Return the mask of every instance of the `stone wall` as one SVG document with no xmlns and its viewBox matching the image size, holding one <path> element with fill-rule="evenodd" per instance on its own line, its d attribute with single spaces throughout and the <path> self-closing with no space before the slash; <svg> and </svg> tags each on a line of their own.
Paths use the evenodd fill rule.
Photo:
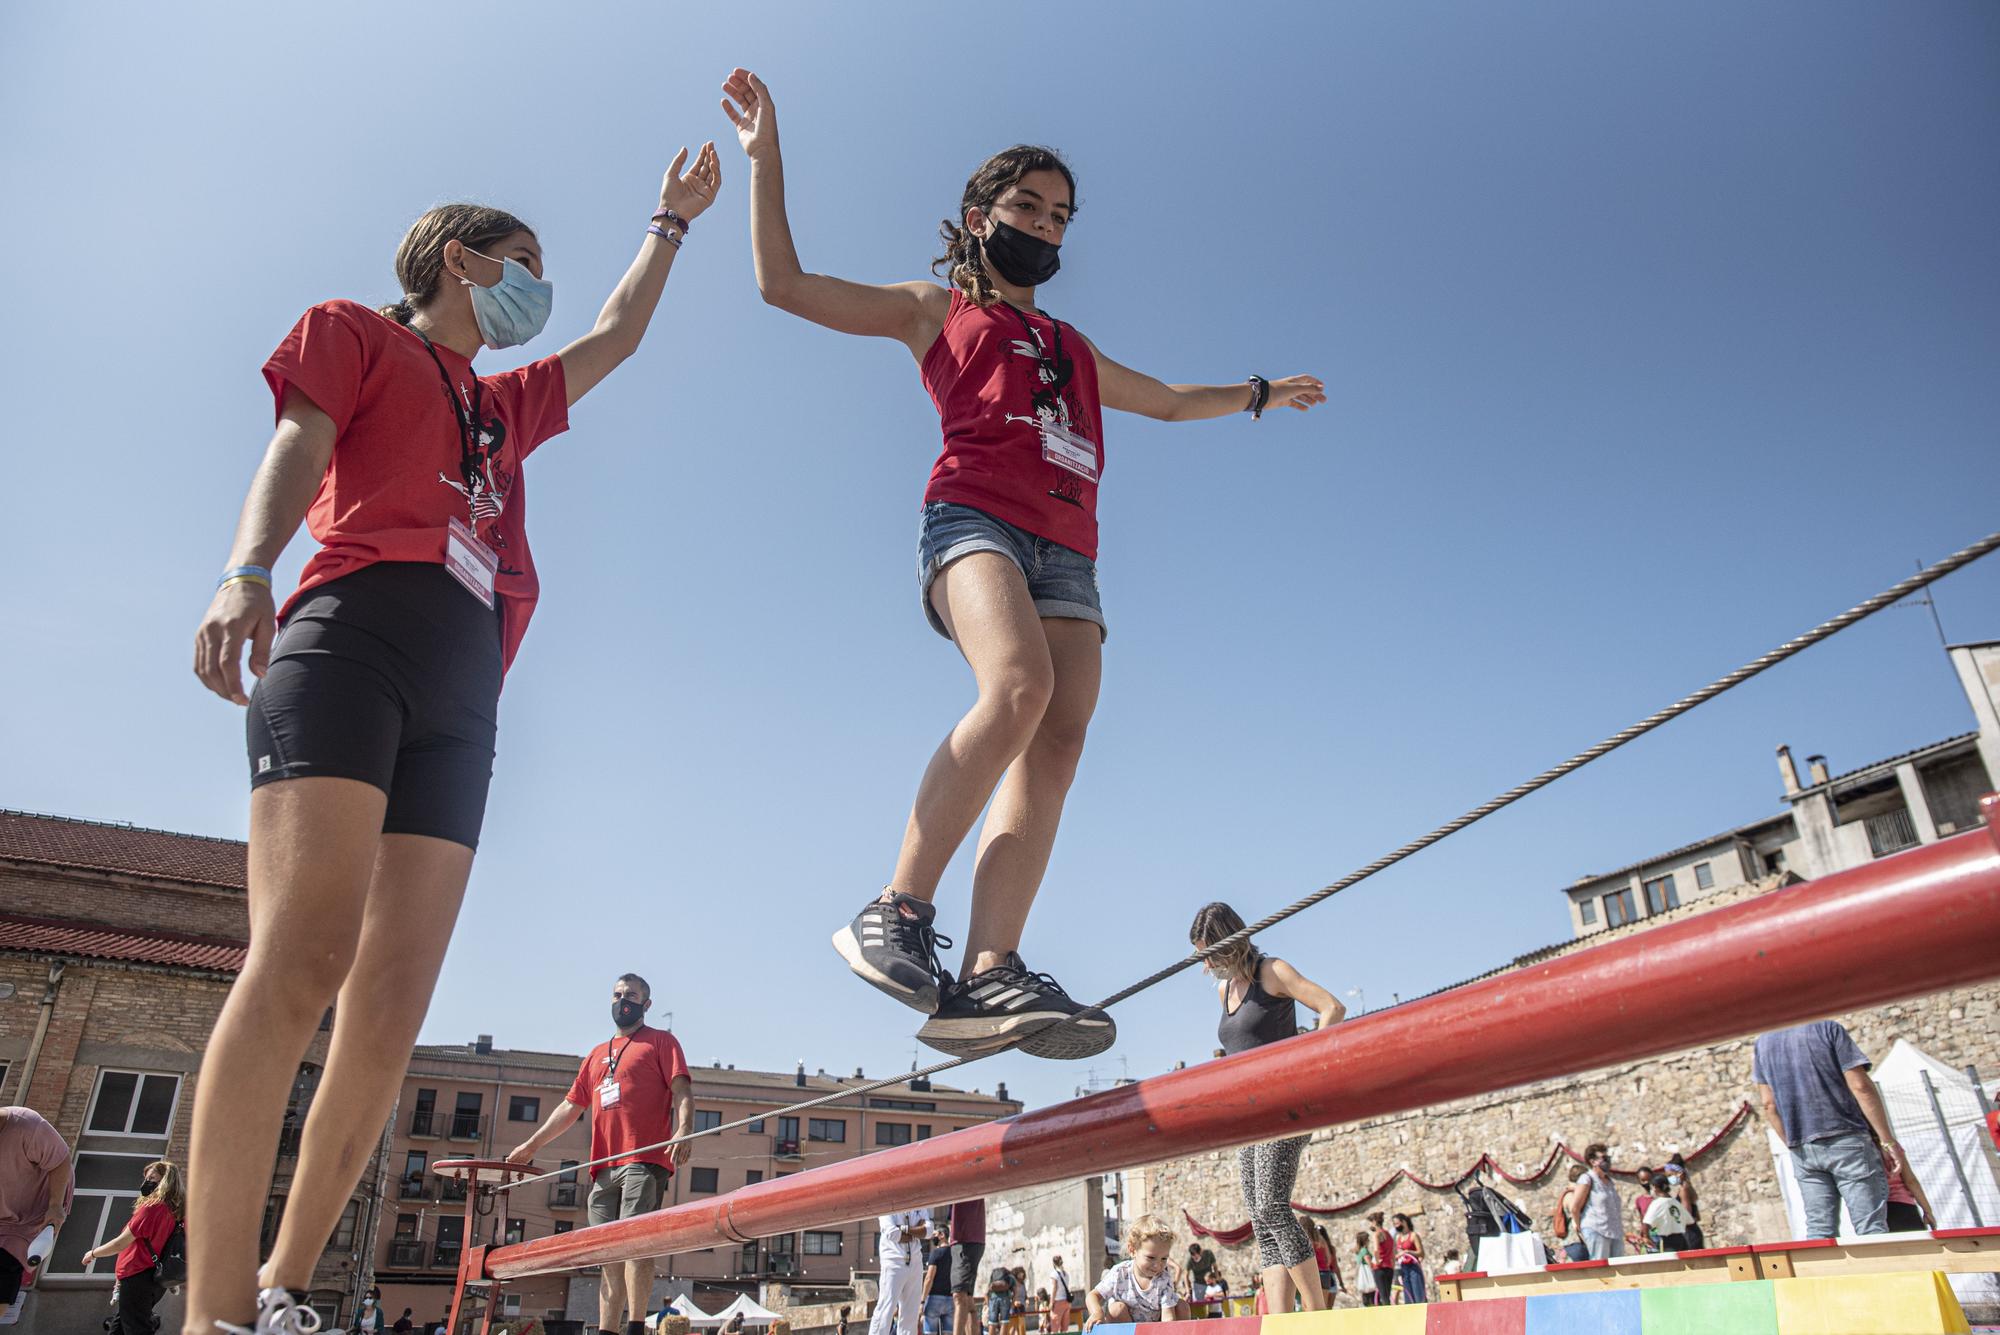
<svg viewBox="0 0 2000 1335">
<path fill-rule="evenodd" d="M 1690 1166 L 1711 1246 L 1781 1238 L 1789 1233 L 1751 1077 L 1751 1040 L 1743 1039 L 1316 1133 L 1302 1164 L 1293 1201 L 1311 1207 L 1341 1204 L 1347 1208 L 1311 1215 L 1331 1233 L 1351 1283 L 1353 1237 L 1370 1211 L 1410 1214 L 1435 1265 L 1453 1247 L 1470 1257 L 1462 1204 L 1450 1189 L 1429 1190 L 1402 1176 L 1380 1193 L 1366 1195 L 1401 1168 L 1428 1182 L 1454 1182 L 1485 1153 L 1517 1177 L 1539 1169 L 1558 1140 L 1579 1153 L 1592 1141 L 1608 1143 L 1616 1169 L 1653 1166 L 1675 1151 L 1687 1153 L 1709 1141 L 1749 1101 L 1754 1112 Z M 1839 1017 L 1861 1047 L 1879 1062 L 1899 1036 L 1953 1067 L 1976 1066 L 1985 1080 L 2000 1074 L 2000 985 L 1989 984 Z M 1186 1230 L 1183 1210 L 1208 1227 L 1233 1229 L 1246 1221 L 1233 1149 L 1165 1163 L 1127 1175 L 1132 1209 L 1164 1214 Z M 1529 1210 L 1544 1234 L 1572 1160 L 1561 1155 L 1546 1173 L 1525 1184 L 1492 1183 Z M 1622 930 L 1634 932 L 1763 893 L 1777 884 L 1767 881 L 1733 890 Z M 1212 1243 L 1234 1289 L 1247 1283 L 1256 1263 L 1254 1243 L 1225 1248 Z M 1592 948 L 1614 933 L 1600 933 L 1516 963 Z M 1630 1232 L 1630 1177 L 1618 1180 Z"/>
</svg>

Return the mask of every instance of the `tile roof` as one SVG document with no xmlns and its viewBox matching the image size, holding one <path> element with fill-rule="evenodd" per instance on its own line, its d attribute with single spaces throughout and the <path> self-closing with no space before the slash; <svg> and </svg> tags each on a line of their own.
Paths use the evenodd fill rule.
<svg viewBox="0 0 2000 1335">
<path fill-rule="evenodd" d="M 160 965 L 232 974 L 240 971 L 247 953 L 247 942 L 167 932 L 140 932 L 108 928 L 98 924 L 0 913 L 0 950 L 18 951 Z"/>
<path fill-rule="evenodd" d="M 187 883 L 241 889 L 246 885 L 246 845 L 239 841 L 18 811 L 0 809 L 0 859 L 90 870 L 124 873 Z"/>
<path fill-rule="evenodd" d="M 1843 781 L 1876 770 L 1977 739 L 1979 734 L 1976 730 L 1957 735 L 1881 759 L 1831 777 L 1826 784 L 1815 784 L 1801 790 L 1807 792 Z"/>
</svg>

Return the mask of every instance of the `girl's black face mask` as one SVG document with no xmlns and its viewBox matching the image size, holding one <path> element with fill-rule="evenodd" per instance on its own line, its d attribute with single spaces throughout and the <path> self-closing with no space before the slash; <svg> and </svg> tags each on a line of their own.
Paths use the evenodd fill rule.
<svg viewBox="0 0 2000 1335">
<path fill-rule="evenodd" d="M 1053 278 L 1060 266 L 1060 247 L 994 219 L 990 231 L 981 241 L 984 256 L 1002 279 L 1017 286 L 1036 287 Z"/>
</svg>

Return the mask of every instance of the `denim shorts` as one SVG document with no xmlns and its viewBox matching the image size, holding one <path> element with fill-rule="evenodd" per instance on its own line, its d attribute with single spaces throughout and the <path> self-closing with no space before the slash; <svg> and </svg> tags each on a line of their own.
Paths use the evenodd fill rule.
<svg viewBox="0 0 2000 1335">
<path fill-rule="evenodd" d="M 975 508 L 944 501 L 929 501 L 921 509 L 919 557 L 920 602 L 931 627 L 947 638 L 951 636 L 931 603 L 930 588 L 940 572 L 955 560 L 977 551 L 996 551 L 1011 560 L 1022 572 L 1038 615 L 1045 618 L 1076 618 L 1098 625 L 1102 637 L 1108 633 L 1100 604 L 1095 564 L 1077 551 L 1017 527 Z"/>
</svg>

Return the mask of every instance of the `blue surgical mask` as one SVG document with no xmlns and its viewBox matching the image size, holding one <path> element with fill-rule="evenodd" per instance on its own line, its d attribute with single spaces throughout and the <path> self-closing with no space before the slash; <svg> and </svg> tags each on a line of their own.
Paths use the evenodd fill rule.
<svg viewBox="0 0 2000 1335">
<path fill-rule="evenodd" d="M 524 344 L 543 332 L 552 308 L 553 285 L 546 280 L 537 278 L 516 259 L 501 258 L 502 274 L 498 283 L 488 288 L 461 279 L 469 288 L 476 319 L 483 340 L 487 346 L 497 349 Z M 497 259 L 472 250 L 472 253 L 488 259 Z"/>
</svg>

